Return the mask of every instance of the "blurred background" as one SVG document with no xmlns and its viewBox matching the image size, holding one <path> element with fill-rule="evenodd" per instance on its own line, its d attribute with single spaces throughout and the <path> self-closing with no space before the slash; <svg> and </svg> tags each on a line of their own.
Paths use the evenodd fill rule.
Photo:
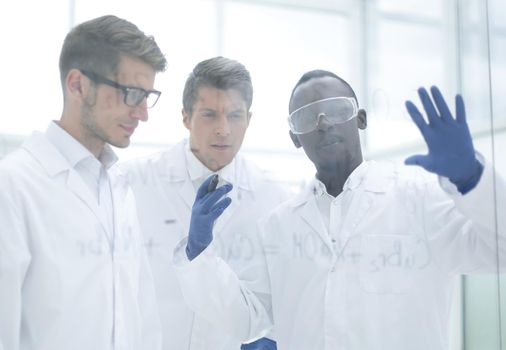
<svg viewBox="0 0 506 350">
<path fill-rule="evenodd" d="M 63 39 L 71 27 L 85 20 L 106 14 L 113 14 L 132 21 L 148 34 L 154 35 L 169 61 L 168 70 L 157 77 L 155 88 L 164 92 L 157 106 L 151 110 L 149 121 L 138 128 L 128 149 L 118 151 L 120 161 L 168 148 L 187 135 L 181 116 L 183 85 L 193 66 L 204 59 L 219 55 L 239 60 L 250 70 L 254 84 L 253 115 L 243 146 L 243 154 L 291 186 L 295 191 L 314 175 L 314 168 L 300 150 L 295 149 L 288 136 L 288 101 L 292 88 L 303 73 L 316 68 L 331 70 L 347 80 L 354 87 L 361 107 L 368 111 L 369 125 L 362 135 L 366 159 L 389 159 L 400 162 L 408 155 L 425 151 L 423 140 L 405 110 L 403 101 L 410 99 L 419 102 L 415 90 L 420 86 L 438 85 L 449 102 L 457 92 L 463 95 L 466 103 L 468 119 L 476 147 L 494 165 L 499 173 L 506 176 L 506 106 L 506 0 L 178 0 L 169 1 L 153 0 L 17 0 L 0 3 L 0 27 L 3 45 L 0 68 L 2 105 L 0 131 L 0 158 L 20 145 L 32 130 L 45 130 L 50 120 L 59 119 L 62 107 L 62 94 L 59 80 L 58 59 Z M 506 281 L 501 278 L 499 255 L 497 273 L 492 276 L 467 276 L 462 278 L 455 298 L 452 345 L 453 349 L 506 349 Z M 498 232 L 506 231 L 506 197 L 497 192 L 493 197 Z"/>
</svg>

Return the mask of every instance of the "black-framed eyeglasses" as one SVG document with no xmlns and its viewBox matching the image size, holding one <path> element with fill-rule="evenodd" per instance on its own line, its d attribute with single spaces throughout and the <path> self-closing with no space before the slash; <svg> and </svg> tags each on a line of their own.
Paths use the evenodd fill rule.
<svg viewBox="0 0 506 350">
<path fill-rule="evenodd" d="M 124 103 L 131 107 L 137 107 L 146 97 L 147 108 L 152 108 L 157 102 L 162 92 L 155 90 L 147 90 L 137 87 L 126 86 L 113 81 L 93 72 L 85 70 L 81 70 L 82 73 L 92 81 L 97 84 L 104 84 L 120 90 L 123 92 L 124 98 Z"/>
</svg>

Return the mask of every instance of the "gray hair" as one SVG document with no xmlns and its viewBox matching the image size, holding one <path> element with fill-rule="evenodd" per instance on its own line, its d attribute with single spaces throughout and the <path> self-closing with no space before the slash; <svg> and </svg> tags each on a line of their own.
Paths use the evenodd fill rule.
<svg viewBox="0 0 506 350">
<path fill-rule="evenodd" d="M 198 63 L 188 77 L 185 84 L 183 95 L 183 108 L 191 116 L 193 111 L 193 107 L 198 97 L 200 87 L 212 87 L 223 90 L 234 89 L 238 91 L 244 99 L 247 106 L 247 111 L 251 107 L 253 95 L 253 88 L 249 71 L 245 67 L 244 65 L 234 60 L 218 56 Z"/>
</svg>

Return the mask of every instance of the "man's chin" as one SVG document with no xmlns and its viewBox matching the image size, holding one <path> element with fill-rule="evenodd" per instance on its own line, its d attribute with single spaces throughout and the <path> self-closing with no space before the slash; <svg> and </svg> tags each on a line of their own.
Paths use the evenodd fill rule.
<svg viewBox="0 0 506 350">
<path fill-rule="evenodd" d="M 113 141 L 107 142 L 111 145 L 118 148 L 127 148 L 130 144 L 130 139 L 129 137 L 119 141 Z"/>
<path fill-rule="evenodd" d="M 205 164 L 207 168 L 213 171 L 217 171 L 225 167 L 232 162 L 233 158 L 234 157 L 214 157 L 211 159 L 207 159 Z"/>
</svg>

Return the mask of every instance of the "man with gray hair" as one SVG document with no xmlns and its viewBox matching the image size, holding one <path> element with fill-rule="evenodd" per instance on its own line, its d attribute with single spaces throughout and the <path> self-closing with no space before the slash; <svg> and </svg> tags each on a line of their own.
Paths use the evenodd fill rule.
<svg viewBox="0 0 506 350">
<path fill-rule="evenodd" d="M 238 153 L 250 121 L 253 90 L 249 72 L 240 62 L 223 57 L 215 57 L 198 63 L 187 78 L 183 95 L 183 123 L 189 131 L 189 138 L 182 141 L 169 150 L 125 164 L 137 200 L 140 220 L 154 277 L 164 336 L 164 349 L 186 349 L 239 350 L 241 343 L 253 341 L 239 336 L 232 337 L 230 328 L 198 316 L 187 306 L 174 271 L 173 252 L 175 247 L 187 238 L 196 190 L 210 174 L 218 174 L 218 183 L 226 183 L 225 188 L 233 189 L 228 195 L 232 200 L 230 207 L 216 222 L 212 247 L 218 256 L 236 271 L 241 271 L 253 254 L 251 242 L 245 238 L 255 231 L 256 221 L 285 198 L 285 191 L 276 183 Z M 192 259 L 197 255 L 202 242 L 192 239 L 193 249 L 189 251 L 188 258 Z M 257 342 L 258 346 L 270 340 L 263 339 Z"/>
<path fill-rule="evenodd" d="M 51 122 L 45 133 L 34 132 L 21 147 L 0 161 L 0 220 L 2 227 L 0 234 L 0 350 L 61 350 L 160 349 L 161 336 L 151 273 L 142 244 L 133 197 L 125 179 L 114 164 L 117 159 L 110 145 L 126 148 L 137 125 L 148 118 L 148 109 L 156 103 L 161 93 L 153 89 L 156 73 L 166 70 L 166 60 L 153 38 L 146 35 L 130 22 L 113 16 L 104 16 L 83 23 L 72 29 L 65 38 L 60 57 L 60 69 L 64 100 L 63 110 L 60 120 Z"/>
</svg>

